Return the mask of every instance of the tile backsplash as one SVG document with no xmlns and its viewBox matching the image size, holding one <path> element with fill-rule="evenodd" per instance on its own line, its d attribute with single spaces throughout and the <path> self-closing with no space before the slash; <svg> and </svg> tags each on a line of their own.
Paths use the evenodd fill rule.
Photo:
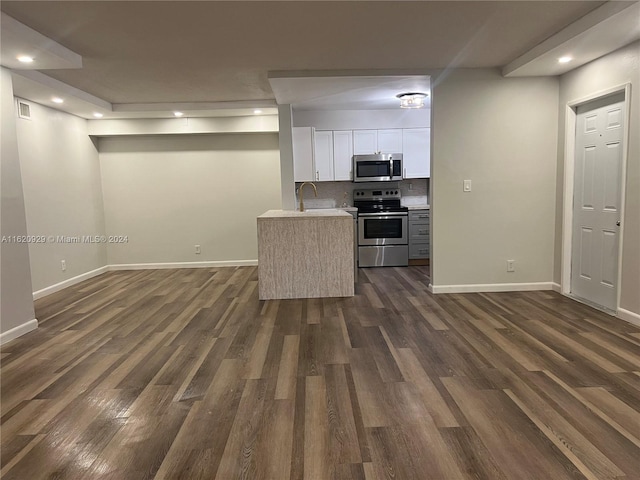
<svg viewBox="0 0 640 480">
<path fill-rule="evenodd" d="M 365 189 L 378 188 L 382 186 L 397 187 L 400 189 L 404 204 L 411 205 L 428 203 L 429 189 L 429 179 L 409 179 L 396 182 L 388 182 L 356 183 L 343 181 L 341 182 L 313 182 L 316 186 L 318 194 L 317 198 L 314 197 L 312 188 L 306 186 L 304 190 L 304 203 L 307 208 L 333 208 L 343 206 L 343 202 L 349 206 L 353 206 L 353 191 L 357 189 Z M 298 196 L 298 188 L 301 184 L 296 182 L 296 199 L 299 200 Z"/>
</svg>

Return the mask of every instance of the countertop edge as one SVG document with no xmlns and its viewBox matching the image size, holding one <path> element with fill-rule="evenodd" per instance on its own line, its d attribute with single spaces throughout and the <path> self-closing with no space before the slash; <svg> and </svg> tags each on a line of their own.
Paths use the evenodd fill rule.
<svg viewBox="0 0 640 480">
<path fill-rule="evenodd" d="M 345 218 L 352 219 L 352 215 L 346 211 L 341 209 L 310 209 L 303 212 L 292 210 L 269 210 L 265 212 L 257 217 L 258 220 L 284 220 L 293 219 L 297 220 L 308 219 L 324 219 Z"/>
<path fill-rule="evenodd" d="M 416 210 L 430 210 L 430 205 L 424 204 L 422 205 L 408 205 L 407 207 L 409 211 Z"/>
</svg>

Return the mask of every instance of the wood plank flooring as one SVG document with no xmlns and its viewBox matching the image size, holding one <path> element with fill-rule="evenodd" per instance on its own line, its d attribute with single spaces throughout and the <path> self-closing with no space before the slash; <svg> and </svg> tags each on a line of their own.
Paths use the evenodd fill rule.
<svg viewBox="0 0 640 480">
<path fill-rule="evenodd" d="M 35 302 L 40 328 L 1 348 L 1 472 L 3 480 L 88 479 L 138 480 L 151 479 L 474 480 L 640 479 L 640 329 L 552 292 L 429 295 L 425 267 L 362 269 L 354 298 L 263 301 L 257 299 L 257 267 L 110 272 Z"/>
</svg>

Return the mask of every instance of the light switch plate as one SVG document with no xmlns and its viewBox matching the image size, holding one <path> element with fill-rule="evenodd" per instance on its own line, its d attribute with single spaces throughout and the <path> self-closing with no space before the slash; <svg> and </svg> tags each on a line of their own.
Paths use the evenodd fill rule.
<svg viewBox="0 0 640 480">
<path fill-rule="evenodd" d="M 471 192 L 471 180 L 463 180 L 463 191 L 466 192 Z"/>
</svg>

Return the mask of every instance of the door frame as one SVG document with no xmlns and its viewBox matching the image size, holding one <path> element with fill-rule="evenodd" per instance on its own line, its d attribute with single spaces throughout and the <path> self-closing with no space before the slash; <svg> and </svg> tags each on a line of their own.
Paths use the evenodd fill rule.
<svg viewBox="0 0 640 480">
<path fill-rule="evenodd" d="M 577 122 L 577 107 L 616 93 L 624 93 L 623 110 L 623 129 L 620 195 L 621 195 L 620 210 L 621 226 L 619 231 L 618 252 L 618 266 L 616 292 L 616 314 L 620 307 L 623 244 L 625 221 L 625 205 L 629 131 L 630 117 L 631 112 L 630 107 L 631 83 L 627 82 L 592 94 L 585 97 L 567 102 L 565 109 L 564 167 L 563 207 L 561 268 L 561 293 L 567 296 L 571 296 L 571 272 L 572 250 L 575 161 L 575 153 Z"/>
</svg>

